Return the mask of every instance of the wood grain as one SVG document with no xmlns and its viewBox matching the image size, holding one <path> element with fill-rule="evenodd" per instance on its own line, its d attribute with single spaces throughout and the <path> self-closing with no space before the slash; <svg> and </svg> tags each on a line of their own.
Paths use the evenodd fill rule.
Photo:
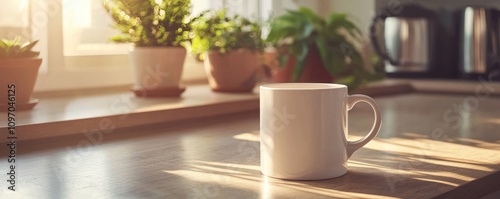
<svg viewBox="0 0 500 199">
<path fill-rule="evenodd" d="M 18 139 L 25 140 L 53 137 L 82 133 L 82 129 L 98 129 L 102 121 L 112 120 L 116 129 L 144 125 L 169 122 L 200 117 L 207 117 L 258 109 L 258 88 L 255 88 L 253 94 L 231 94 L 213 93 L 207 85 L 190 85 L 181 98 L 162 98 L 144 99 L 134 97 L 132 93 L 123 88 L 64 92 L 38 94 L 34 96 L 40 99 L 40 103 L 32 111 L 16 111 L 17 126 L 22 133 L 18 135 Z M 391 79 L 381 81 L 372 83 L 353 92 L 376 97 L 416 92 L 437 93 L 452 93 L 458 95 L 464 94 L 474 96 L 478 88 L 480 97 L 489 96 L 500 96 L 500 83 L 487 81 L 469 81 L 423 80 Z M 0 110 L 0 132 L 6 131 L 6 123 L 1 122 L 6 120 L 6 114 Z"/>
<path fill-rule="evenodd" d="M 0 191 L 0 198 L 214 198 L 427 198 L 439 196 L 444 193 L 465 190 L 462 196 L 472 190 L 476 196 L 487 194 L 490 190 L 482 187 L 467 189 L 459 187 L 474 180 L 481 179 L 500 171 L 500 117 L 499 112 L 500 100 L 494 97 L 481 100 L 477 108 L 459 112 L 462 120 L 456 125 L 442 115 L 453 108 L 455 104 L 460 105 L 470 96 L 426 94 L 409 94 L 375 98 L 381 109 L 384 122 L 380 133 L 372 142 L 356 152 L 348 162 L 349 170 L 347 174 L 338 178 L 320 181 L 286 181 L 263 177 L 259 170 L 259 115 L 256 111 L 177 122 L 170 122 L 152 126 L 137 127 L 100 134 L 96 133 L 88 135 L 80 134 L 47 139 L 20 141 L 18 145 L 18 192 L 6 191 L 6 182 L 2 180 Z M 358 105 L 349 113 L 350 140 L 359 138 L 369 130 L 372 120 L 369 107 Z M 7 169 L 6 149 L 2 147 L 0 169 Z"/>
<path fill-rule="evenodd" d="M 31 111 L 16 111 L 16 117 L 19 140 L 27 140 L 61 136 L 81 133 L 85 130 L 91 130 L 100 129 L 103 123 L 112 123 L 114 129 L 127 128 L 137 126 L 191 119 L 255 110 L 259 109 L 258 94 L 252 93 L 236 95 L 212 92 L 206 84 L 202 86 L 192 86 L 179 98 L 137 98 L 130 92 L 113 92 L 106 94 L 98 93 L 82 96 L 63 96 L 41 99 L 40 104 Z M 0 111 L 0 133 L 7 132 L 7 124 L 2 121 L 7 121 L 7 114 Z"/>
</svg>

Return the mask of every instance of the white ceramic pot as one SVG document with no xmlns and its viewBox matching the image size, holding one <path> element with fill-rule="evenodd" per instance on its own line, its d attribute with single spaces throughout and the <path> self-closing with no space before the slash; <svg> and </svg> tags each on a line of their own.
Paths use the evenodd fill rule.
<svg viewBox="0 0 500 199">
<path fill-rule="evenodd" d="M 135 47 L 130 49 L 130 55 L 134 76 L 134 81 L 133 83 L 134 89 L 138 89 L 146 91 L 155 91 L 169 89 L 179 89 L 180 85 L 179 84 L 181 78 L 186 55 L 186 49 L 182 47 Z"/>
</svg>

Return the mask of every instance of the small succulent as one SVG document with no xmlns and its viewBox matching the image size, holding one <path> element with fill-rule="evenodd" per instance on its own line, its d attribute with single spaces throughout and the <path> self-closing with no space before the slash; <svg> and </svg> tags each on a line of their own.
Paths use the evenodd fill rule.
<svg viewBox="0 0 500 199">
<path fill-rule="evenodd" d="M 16 37 L 16 38 L 12 40 L 4 39 L 0 39 L 0 59 L 19 58 L 28 58 L 37 57 L 40 53 L 32 50 L 33 47 L 37 44 L 38 40 L 36 41 L 31 42 L 27 42 L 23 44 L 20 44 L 20 37 Z"/>
</svg>

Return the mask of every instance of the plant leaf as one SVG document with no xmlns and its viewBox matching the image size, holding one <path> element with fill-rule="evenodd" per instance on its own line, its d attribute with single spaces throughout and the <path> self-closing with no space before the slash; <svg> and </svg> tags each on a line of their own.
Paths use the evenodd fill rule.
<svg viewBox="0 0 500 199">
<path fill-rule="evenodd" d="M 21 52 L 31 51 L 33 47 L 37 44 L 39 40 L 35 40 L 37 41 L 29 42 L 26 43 L 21 46 Z"/>
<path fill-rule="evenodd" d="M 327 45 L 326 40 L 323 36 L 319 35 L 318 35 L 315 41 L 316 46 L 320 55 L 322 62 L 327 71 L 331 74 L 333 74 L 333 72 L 331 69 L 331 64 L 329 56 L 328 46 Z"/>
<path fill-rule="evenodd" d="M 312 32 L 313 32 L 314 28 L 314 26 L 310 23 L 307 23 L 303 24 L 303 25 L 301 38 L 306 38 L 310 37 Z"/>
<path fill-rule="evenodd" d="M 308 19 L 308 21 L 312 22 L 313 23 L 318 23 L 322 21 L 322 19 L 316 15 L 314 11 L 313 11 L 309 8 L 302 6 L 300 7 L 299 8 L 299 12 Z"/>
<path fill-rule="evenodd" d="M 297 82 L 301 76 L 304 69 L 307 56 L 309 52 L 309 46 L 305 44 L 301 44 L 303 45 L 300 45 L 301 49 L 300 53 L 296 54 L 295 53 L 296 59 L 296 63 L 295 65 L 293 74 L 292 79 L 293 82 Z"/>
<path fill-rule="evenodd" d="M 0 39 L 0 48 L 4 49 L 8 47 L 8 46 L 5 40 L 4 39 Z"/>
<path fill-rule="evenodd" d="M 287 54 L 283 55 L 281 55 L 277 56 L 277 58 L 279 62 L 279 66 L 282 67 L 286 66 L 286 65 L 289 61 L 289 55 Z"/>
</svg>

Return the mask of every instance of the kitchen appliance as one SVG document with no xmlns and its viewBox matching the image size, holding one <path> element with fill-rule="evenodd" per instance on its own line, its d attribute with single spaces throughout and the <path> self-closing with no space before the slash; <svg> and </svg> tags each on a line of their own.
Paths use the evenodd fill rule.
<svg viewBox="0 0 500 199">
<path fill-rule="evenodd" d="M 403 6 L 401 12 L 392 11 L 388 8 L 384 9 L 375 16 L 370 27 L 370 37 L 374 48 L 378 55 L 385 60 L 385 67 L 387 76 L 392 77 L 413 77 L 417 78 L 438 77 L 454 77 L 456 74 L 451 66 L 451 52 L 453 41 L 453 36 L 447 35 L 450 31 L 446 31 L 445 27 L 440 21 L 440 16 L 435 12 L 417 5 L 409 4 Z M 381 23 L 383 26 L 383 32 L 377 30 Z M 441 44 L 446 42 L 450 44 Z"/>
<path fill-rule="evenodd" d="M 500 62 L 499 63 L 500 47 L 500 29 L 499 11 L 491 8 L 470 6 L 463 9 L 460 13 L 460 23 L 459 27 L 461 32 L 460 37 L 460 74 L 462 78 L 474 79 L 481 76 L 485 77 L 492 76 L 498 77 Z"/>
<path fill-rule="evenodd" d="M 428 21 L 424 18 L 412 18 L 390 17 L 385 20 L 386 29 L 384 34 L 386 47 L 387 45 L 388 56 L 384 56 L 390 63 L 385 67 L 388 72 L 408 71 L 424 72 L 429 69 L 429 44 Z M 394 59 L 390 57 L 394 57 Z"/>
</svg>

